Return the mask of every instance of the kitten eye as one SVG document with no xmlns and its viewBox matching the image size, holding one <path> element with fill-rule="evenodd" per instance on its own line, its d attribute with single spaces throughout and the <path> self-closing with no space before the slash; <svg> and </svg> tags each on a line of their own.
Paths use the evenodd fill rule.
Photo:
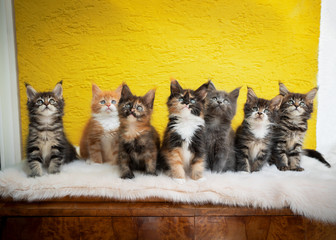
<svg viewBox="0 0 336 240">
<path fill-rule="evenodd" d="M 213 97 L 212 100 L 217 101 L 217 97 Z"/>
<path fill-rule="evenodd" d="M 131 105 L 129 103 L 124 106 L 129 109 L 131 108 Z"/>
<path fill-rule="evenodd" d="M 226 98 L 224 101 L 224 104 L 229 104 L 229 102 Z"/>
<path fill-rule="evenodd" d="M 107 102 L 105 100 L 101 100 L 100 103 L 101 104 L 105 104 Z"/>
<path fill-rule="evenodd" d="M 197 102 L 193 99 L 192 99 L 189 101 L 193 104 Z"/>
<path fill-rule="evenodd" d="M 288 103 L 289 105 L 293 105 L 294 103 L 294 101 L 293 100 L 289 100 Z"/>
<path fill-rule="evenodd" d="M 300 103 L 300 106 L 305 106 L 306 105 L 302 100 Z"/>
<path fill-rule="evenodd" d="M 183 98 L 179 98 L 178 100 L 179 102 L 183 102 Z"/>
<path fill-rule="evenodd" d="M 266 114 L 270 112 L 267 108 L 266 110 L 265 108 L 264 113 L 266 113 Z"/>
<path fill-rule="evenodd" d="M 258 107 L 253 107 L 252 110 L 254 111 L 258 111 Z"/>
<path fill-rule="evenodd" d="M 137 106 L 137 110 L 140 111 L 144 110 L 143 109 L 143 107 L 139 106 Z"/>
<path fill-rule="evenodd" d="M 51 104 L 55 104 L 57 102 L 53 99 L 49 99 L 49 103 Z"/>
<path fill-rule="evenodd" d="M 116 104 L 116 101 L 114 100 L 111 101 L 112 104 Z"/>
<path fill-rule="evenodd" d="M 35 103 L 38 105 L 42 105 L 43 104 L 43 100 L 39 99 L 41 100 L 39 100 Z"/>
</svg>

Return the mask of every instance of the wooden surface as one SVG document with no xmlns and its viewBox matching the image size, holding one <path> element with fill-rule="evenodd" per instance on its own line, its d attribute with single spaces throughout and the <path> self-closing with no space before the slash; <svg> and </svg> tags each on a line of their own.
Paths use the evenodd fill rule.
<svg viewBox="0 0 336 240">
<path fill-rule="evenodd" d="M 16 202 L 7 199 L 0 202 L 0 209 L 1 239 L 119 239 L 256 239 L 336 239 L 336 225 L 333 225 L 315 221 L 311 221 L 303 217 L 294 215 L 289 209 L 269 210 L 241 207 L 232 207 L 217 205 L 199 205 L 177 204 L 165 202 L 159 199 L 137 202 L 114 202 L 108 199 L 90 198 L 64 198 L 51 201 L 35 202 L 30 203 L 24 202 Z"/>
</svg>

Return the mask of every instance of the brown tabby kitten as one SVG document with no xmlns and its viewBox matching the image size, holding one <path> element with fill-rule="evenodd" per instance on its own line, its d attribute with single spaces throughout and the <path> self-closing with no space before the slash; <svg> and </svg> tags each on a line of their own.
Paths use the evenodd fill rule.
<svg viewBox="0 0 336 240">
<path fill-rule="evenodd" d="M 119 150 L 118 161 L 121 173 L 121 178 L 128 179 L 134 178 L 133 170 L 139 170 L 144 171 L 148 174 L 156 175 L 156 165 L 158 152 L 160 145 L 160 140 L 159 135 L 155 129 L 150 123 L 155 95 L 155 90 L 150 90 L 144 97 L 138 97 L 132 94 L 128 86 L 124 84 L 122 89 L 121 96 L 118 107 L 118 110 L 120 118 L 120 126 L 118 134 L 119 136 Z"/>
<path fill-rule="evenodd" d="M 80 153 L 81 157 L 96 163 L 103 163 L 108 162 L 112 164 L 117 164 L 118 148 L 118 135 L 117 133 L 120 125 L 117 107 L 120 98 L 122 86 L 119 86 L 115 91 L 101 91 L 97 85 L 92 84 L 92 98 L 91 109 L 92 115 L 85 128 L 80 143 Z"/>
<path fill-rule="evenodd" d="M 43 168 L 47 168 L 49 174 L 54 174 L 59 173 L 63 164 L 78 159 L 75 148 L 73 146 L 68 140 L 64 132 L 63 120 L 64 110 L 64 104 L 62 82 L 61 80 L 51 92 L 38 92 L 30 85 L 26 83 L 27 96 L 28 98 L 27 104 L 29 115 L 29 134 L 28 134 L 26 150 L 28 165 L 30 170 L 29 177 L 35 177 L 42 176 L 43 172 Z"/>
<path fill-rule="evenodd" d="M 313 101 L 318 90 L 316 87 L 306 94 L 294 93 L 289 92 L 283 83 L 279 83 L 280 90 L 280 94 L 284 96 L 279 112 L 279 122 L 276 127 L 275 132 L 272 158 L 272 162 L 275 163 L 279 170 L 284 171 L 286 170 L 303 171 L 304 169 L 300 167 L 301 154 L 316 158 L 330 168 L 330 165 L 319 152 L 309 149 L 301 149 L 308 126 L 307 122 L 310 118 L 313 111 Z"/>
<path fill-rule="evenodd" d="M 171 83 L 171 94 L 168 99 L 169 121 L 165 132 L 162 146 L 160 152 L 160 165 L 164 170 L 168 170 L 171 177 L 179 183 L 185 183 L 185 174 L 190 171 L 190 175 L 192 179 L 197 180 L 201 179 L 203 175 L 205 156 L 205 141 L 204 130 L 205 126 L 204 117 L 204 101 L 207 94 L 208 85 L 209 83 L 204 84 L 195 91 L 188 89 L 183 89 L 175 79 Z"/>
<path fill-rule="evenodd" d="M 235 146 L 237 166 L 237 171 L 255 172 L 260 170 L 269 160 L 271 156 L 271 151 L 274 128 L 277 118 L 276 116 L 282 100 L 282 96 L 278 95 L 271 100 L 267 100 L 257 97 L 252 88 L 248 88 L 247 100 L 244 109 L 244 119 L 242 125 L 238 127 L 236 133 Z"/>
</svg>

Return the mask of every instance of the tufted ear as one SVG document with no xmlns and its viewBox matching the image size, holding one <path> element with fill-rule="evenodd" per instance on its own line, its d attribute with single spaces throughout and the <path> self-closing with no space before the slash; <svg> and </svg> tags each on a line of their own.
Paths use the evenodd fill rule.
<svg viewBox="0 0 336 240">
<path fill-rule="evenodd" d="M 278 95 L 272 99 L 271 100 L 270 106 L 272 108 L 270 109 L 279 110 L 281 104 L 283 99 L 283 96 L 282 95 Z"/>
<path fill-rule="evenodd" d="M 314 88 L 306 94 L 306 101 L 310 103 L 313 103 L 313 101 L 317 93 L 318 89 L 317 86 L 316 88 Z"/>
<path fill-rule="evenodd" d="M 285 86 L 283 83 L 279 82 L 279 89 L 280 95 L 284 96 L 290 93 L 290 92 Z"/>
<path fill-rule="evenodd" d="M 247 103 L 251 103 L 257 100 L 258 97 L 257 96 L 253 90 L 252 88 L 248 87 L 247 98 Z"/>
<path fill-rule="evenodd" d="M 171 92 L 171 95 L 178 93 L 182 93 L 183 91 L 183 89 L 180 85 L 176 79 L 172 79 L 171 82 L 170 88 Z"/>
<path fill-rule="evenodd" d="M 123 82 L 121 94 L 121 99 L 126 100 L 132 97 L 133 95 L 130 89 L 127 84 L 124 84 Z"/>
<path fill-rule="evenodd" d="M 230 96 L 231 96 L 235 99 L 237 99 L 239 95 L 241 87 L 239 87 L 230 92 Z"/>
<path fill-rule="evenodd" d="M 62 99 L 63 94 L 62 81 L 58 82 L 52 92 L 54 93 L 57 98 Z"/>
<path fill-rule="evenodd" d="M 32 86 L 27 83 L 25 83 L 27 96 L 28 97 L 28 101 L 30 101 L 36 96 L 37 92 Z"/>
<path fill-rule="evenodd" d="M 207 84 L 207 87 L 209 91 L 215 91 L 216 90 L 215 86 L 211 80 L 209 80 Z"/>
<path fill-rule="evenodd" d="M 102 91 L 101 90 L 96 84 L 92 83 L 92 95 L 94 98 L 98 96 Z"/>
<path fill-rule="evenodd" d="M 200 100 L 204 100 L 206 97 L 208 92 L 208 88 L 210 81 L 200 86 L 195 92 L 195 93 Z"/>
<path fill-rule="evenodd" d="M 148 91 L 144 97 L 143 97 L 145 104 L 151 108 L 152 110 L 153 108 L 153 107 L 155 96 L 156 89 L 151 89 L 153 90 Z"/>
</svg>

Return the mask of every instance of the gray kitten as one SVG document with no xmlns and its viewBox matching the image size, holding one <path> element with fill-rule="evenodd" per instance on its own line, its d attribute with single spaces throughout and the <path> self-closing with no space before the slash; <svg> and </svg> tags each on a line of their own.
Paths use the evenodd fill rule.
<svg viewBox="0 0 336 240">
<path fill-rule="evenodd" d="M 234 135 L 235 135 L 231 126 L 231 122 L 236 113 L 237 101 L 239 94 L 240 88 L 237 88 L 229 93 L 222 91 L 217 91 L 212 82 L 209 82 L 208 93 L 205 105 L 205 127 L 206 157 L 207 168 L 215 172 L 235 171 Z"/>
</svg>

